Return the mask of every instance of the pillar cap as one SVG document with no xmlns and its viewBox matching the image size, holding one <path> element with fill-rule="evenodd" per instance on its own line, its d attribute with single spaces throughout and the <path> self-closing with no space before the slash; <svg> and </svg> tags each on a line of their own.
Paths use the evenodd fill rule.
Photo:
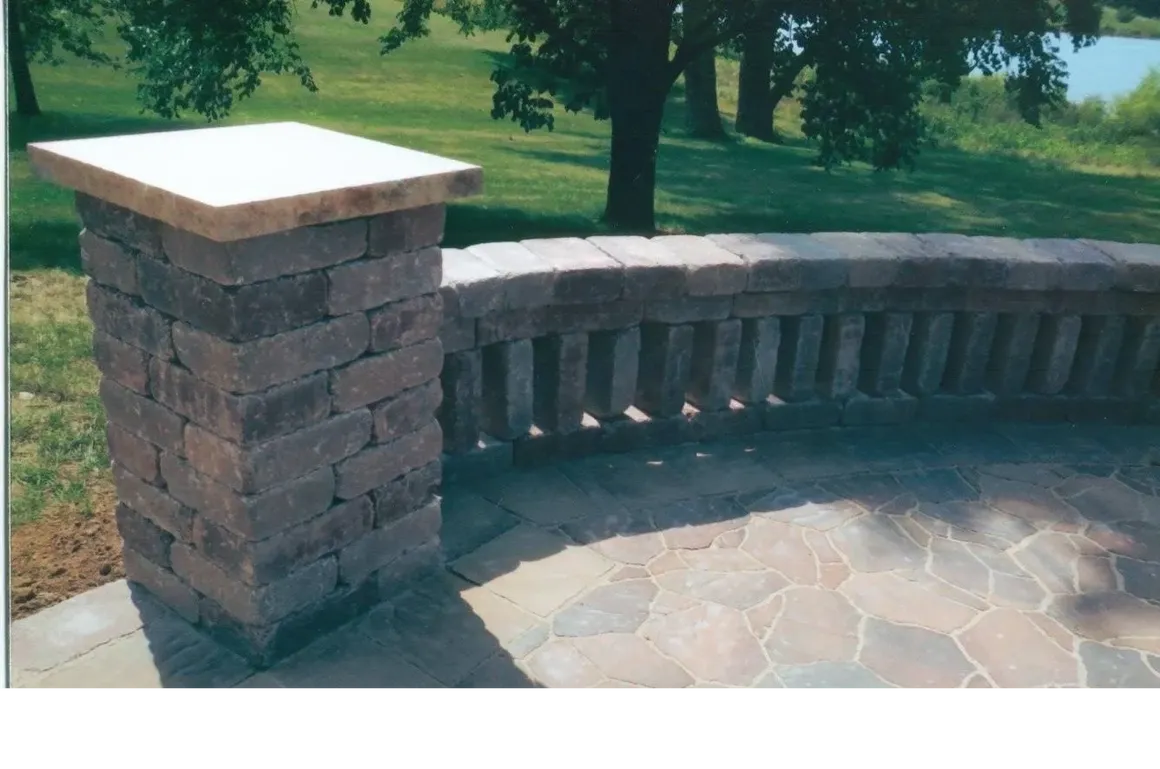
<svg viewBox="0 0 1160 769">
<path fill-rule="evenodd" d="M 312 225 L 430 205 L 475 194 L 482 190 L 482 170 L 476 166 L 347 134 L 293 122 L 284 122 L 161 132 L 28 144 L 28 157 L 37 174 L 56 183 L 216 241 L 230 241 Z"/>
</svg>

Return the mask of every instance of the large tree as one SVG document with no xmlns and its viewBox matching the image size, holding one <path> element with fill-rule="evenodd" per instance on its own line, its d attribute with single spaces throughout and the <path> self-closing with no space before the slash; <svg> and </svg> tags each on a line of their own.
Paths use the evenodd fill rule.
<svg viewBox="0 0 1160 769">
<path fill-rule="evenodd" d="M 725 132 L 720 115 L 717 92 L 716 49 L 709 49 L 688 63 L 684 73 L 686 114 L 686 128 L 693 137 L 715 140 L 725 138 Z M 703 22 L 709 0 L 683 0 L 680 18 L 681 25 L 691 25 L 695 27 Z"/>
</svg>

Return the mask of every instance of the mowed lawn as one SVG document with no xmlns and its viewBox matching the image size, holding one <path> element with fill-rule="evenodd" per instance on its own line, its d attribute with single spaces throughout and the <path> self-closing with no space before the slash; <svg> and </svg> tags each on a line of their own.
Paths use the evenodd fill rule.
<svg viewBox="0 0 1160 769">
<path fill-rule="evenodd" d="M 23 150 L 26 142 L 198 126 L 201 120 L 164 121 L 140 115 L 133 82 L 121 73 L 71 63 L 58 68 L 33 68 L 44 116 L 28 122 L 12 115 L 11 134 L 11 511 L 14 528 L 14 604 L 18 616 L 121 574 L 111 550 L 113 501 L 95 367 L 90 363 L 90 327 L 86 319 L 71 193 L 33 178 Z M 811 164 L 813 153 L 794 124 L 794 104 L 778 117 L 787 142 L 779 147 L 741 139 L 719 144 L 690 140 L 683 131 L 683 108 L 679 91 L 670 105 L 660 156 L 657 226 L 666 231 L 944 231 L 1021 236 L 1090 237 L 1160 243 L 1160 168 L 1073 168 L 1060 163 L 946 150 L 925 152 L 915 173 L 878 173 L 860 165 L 827 173 Z M 605 192 L 609 127 L 584 115 L 557 114 L 555 131 L 527 134 L 510 122 L 492 121 L 490 70 L 506 49 L 501 33 L 462 38 L 450 24 L 434 21 L 432 36 L 381 58 L 376 40 L 389 26 L 398 4 L 379 0 L 370 27 L 303 8 L 298 24 L 300 39 L 321 91 L 311 95 L 290 78 L 271 78 L 227 122 L 240 123 L 292 120 L 309 123 L 476 163 L 485 169 L 485 194 L 450 207 L 446 244 L 597 233 Z M 723 110 L 731 121 L 736 67 L 723 62 L 720 84 Z M 98 558 L 86 542 L 104 541 Z"/>
</svg>

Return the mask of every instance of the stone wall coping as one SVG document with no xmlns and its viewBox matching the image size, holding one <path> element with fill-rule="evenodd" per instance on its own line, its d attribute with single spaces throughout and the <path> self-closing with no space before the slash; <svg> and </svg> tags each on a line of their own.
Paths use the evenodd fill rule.
<svg viewBox="0 0 1160 769">
<path fill-rule="evenodd" d="M 160 132 L 28 144 L 28 157 L 35 171 L 50 181 L 222 243 L 301 227 L 426 206 L 478 193 L 482 188 L 482 170 L 476 166 L 364 138 L 294 122 L 287 122 Z"/>
</svg>

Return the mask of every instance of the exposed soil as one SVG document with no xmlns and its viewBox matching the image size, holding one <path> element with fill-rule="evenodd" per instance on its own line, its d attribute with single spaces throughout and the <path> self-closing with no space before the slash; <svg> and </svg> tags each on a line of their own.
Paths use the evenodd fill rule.
<svg viewBox="0 0 1160 769">
<path fill-rule="evenodd" d="M 64 507 L 49 511 L 37 520 L 22 525 L 11 532 L 11 591 L 13 619 L 24 617 L 97 586 L 124 577 L 120 540 L 114 515 L 115 497 L 112 488 L 91 501 L 94 512 L 91 516 L 82 516 L 77 510 Z"/>
</svg>

